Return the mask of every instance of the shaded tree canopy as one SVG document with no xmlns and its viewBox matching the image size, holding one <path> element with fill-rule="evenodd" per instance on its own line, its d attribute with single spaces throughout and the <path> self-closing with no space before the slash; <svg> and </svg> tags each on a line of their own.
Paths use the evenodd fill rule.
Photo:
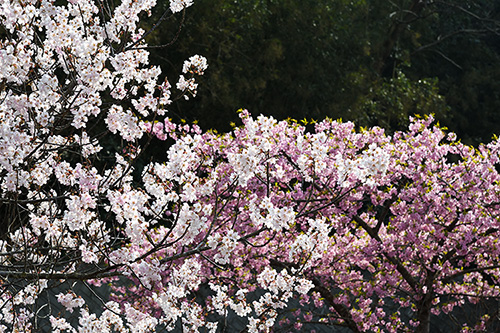
<svg viewBox="0 0 500 333">
<path fill-rule="evenodd" d="M 199 92 L 199 103 L 188 105 L 180 103 L 171 108 L 171 116 L 190 120 L 199 119 L 202 127 L 228 130 L 230 122 L 236 119 L 235 109 L 246 107 L 255 115 L 261 114 L 272 115 L 278 118 L 311 118 L 320 119 L 326 116 L 351 120 L 362 126 L 379 125 L 392 130 L 399 130 L 407 125 L 408 115 L 434 113 L 438 119 L 470 144 L 490 139 L 492 133 L 498 133 L 500 97 L 498 91 L 500 68 L 499 5 L 491 1 L 435 1 L 407 0 L 395 2 L 389 1 L 299 1 L 247 0 L 232 2 L 221 0 L 198 0 L 191 13 L 185 19 L 180 36 L 174 47 L 155 50 L 152 58 L 168 71 L 168 67 L 175 68 L 191 51 L 206 55 L 210 64 L 209 74 Z M 177 29 L 165 28 L 150 35 L 151 43 L 159 44 L 163 41 L 172 39 Z M 175 27 L 183 19 L 180 17 L 167 23 Z"/>
</svg>

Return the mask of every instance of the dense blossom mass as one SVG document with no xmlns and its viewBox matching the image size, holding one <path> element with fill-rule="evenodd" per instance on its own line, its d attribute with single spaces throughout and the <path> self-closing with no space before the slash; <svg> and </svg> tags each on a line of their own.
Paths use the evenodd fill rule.
<svg viewBox="0 0 500 333">
<path fill-rule="evenodd" d="M 203 132 L 195 125 L 175 124 L 166 116 L 172 100 L 196 95 L 196 78 L 207 70 L 207 60 L 197 54 L 184 62 L 175 93 L 159 67 L 149 65 L 146 37 L 148 33 L 139 27 L 139 16 L 150 14 L 155 1 L 124 1 L 115 5 L 101 1 L 75 0 L 63 5 L 48 1 L 5 1 L 0 6 L 1 33 L 0 64 L 0 210 L 3 219 L 0 242 L 0 332 L 37 331 L 46 324 L 55 332 L 150 332 L 156 329 L 215 332 L 223 328 L 226 316 L 240 317 L 249 332 L 313 329 L 312 325 L 343 326 L 354 331 L 429 332 L 431 319 L 467 306 L 500 298 L 499 217 L 500 209 L 499 140 L 474 148 L 461 144 L 453 133 L 447 134 L 429 118 L 413 118 L 407 131 L 388 135 L 381 128 L 359 129 L 349 122 L 323 120 L 308 128 L 292 120 L 282 121 L 262 116 L 255 119 L 246 111 L 239 111 L 242 124 L 230 133 Z M 498 314 L 487 306 L 458 322 L 463 332 L 488 330 Z M 99 296 L 99 310 L 88 306 L 81 287 L 93 293 L 99 285 L 111 286 L 111 295 Z M 193 1 L 170 0 L 169 12 L 184 11 Z M 160 149 L 161 153 L 151 157 L 148 152 Z"/>
</svg>

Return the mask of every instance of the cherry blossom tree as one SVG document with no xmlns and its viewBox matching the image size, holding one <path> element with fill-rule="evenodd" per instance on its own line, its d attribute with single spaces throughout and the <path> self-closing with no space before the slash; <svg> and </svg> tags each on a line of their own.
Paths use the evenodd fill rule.
<svg viewBox="0 0 500 333">
<path fill-rule="evenodd" d="M 315 134 L 292 121 L 279 121 L 261 116 L 255 120 L 244 110 L 241 115 L 244 125 L 225 135 L 210 133 L 184 136 L 169 148 L 167 162 L 147 165 L 144 179 L 154 203 L 170 201 L 169 213 L 172 222 L 167 231 L 172 244 L 182 236 L 184 241 L 170 247 L 157 258 L 146 260 L 159 269 L 156 283 L 144 278 L 133 279 L 136 285 L 145 279 L 148 288 L 138 287 L 124 297 L 123 290 L 116 289 L 114 299 L 126 307 L 133 302 L 136 309 L 143 307 L 157 309 L 159 318 L 164 318 L 165 314 L 195 312 L 198 320 L 190 319 L 182 323 L 192 331 L 198 326 L 215 327 L 216 323 L 205 320 L 211 312 L 225 318 L 230 311 L 246 319 L 249 332 L 274 330 L 313 324 L 346 326 L 353 331 L 429 332 L 431 318 L 481 301 L 498 299 L 500 271 L 498 239 L 500 195 L 498 165 L 500 146 L 498 140 L 475 149 L 456 141 L 456 136 L 432 125 L 433 118 L 413 119 L 408 131 L 386 136 L 381 128 L 366 129 L 356 132 L 353 124 L 326 120 L 315 125 Z M 462 331 L 481 331 L 493 324 L 498 314 L 495 309 L 460 322 Z M 212 290 L 211 297 L 201 301 L 190 290 L 196 289 L 203 282 Z M 183 251 L 197 254 L 185 261 L 169 261 L 173 256 Z M 190 282 L 198 275 L 197 283 L 189 285 L 178 275 L 189 266 Z M 299 309 L 288 307 L 291 299 L 300 304 Z M 139 251 L 147 253 L 149 245 Z"/>
<path fill-rule="evenodd" d="M 47 1 L 4 1 L 0 7 L 2 29 L 0 55 L 0 208 L 3 219 L 0 246 L 0 331 L 38 331 L 43 320 L 50 323 L 53 332 L 150 332 L 156 329 L 217 332 L 230 313 L 243 318 L 248 332 L 310 328 L 314 325 L 344 326 L 354 331 L 429 332 L 431 318 L 478 302 L 498 299 L 500 290 L 499 229 L 500 179 L 497 169 L 500 146 L 498 139 L 474 149 L 457 141 L 453 133 L 447 134 L 429 118 L 413 118 L 407 131 L 387 136 L 381 128 L 355 130 L 354 124 L 328 120 L 316 124 L 313 132 L 293 120 L 279 121 L 263 116 L 253 119 L 246 110 L 240 113 L 243 125 L 228 133 L 202 132 L 197 126 L 172 123 L 166 109 L 173 99 L 196 96 L 197 79 L 207 68 L 206 59 L 195 54 L 185 62 L 174 93 L 158 67 L 148 65 L 148 33 L 139 27 L 140 15 L 148 15 L 155 4 L 152 0 L 124 1 L 115 5 L 102 1 L 75 0 L 63 5 Z M 77 282 L 95 293 L 95 286 L 110 285 L 114 294 L 102 300 L 100 311 L 86 306 L 85 299 L 70 286 Z M 486 311 L 460 323 L 462 331 L 478 331 L 488 329 L 499 313 Z M 163 19 L 192 5 L 189 0 L 171 0 Z M 153 145 L 157 148 L 168 139 L 163 156 L 146 156 Z M 210 296 L 200 298 L 197 292 L 206 285 Z M 58 311 L 45 301 L 50 297 L 62 307 Z"/>
<path fill-rule="evenodd" d="M 0 248 L 0 282 L 2 297 L 0 303 L 0 331 L 38 331 L 40 321 L 50 321 L 55 331 L 68 329 L 68 324 L 60 313 L 39 312 L 51 304 L 43 304 L 40 297 L 48 294 L 66 308 L 66 313 L 71 314 L 74 308 L 84 306 L 84 300 L 69 288 L 51 296 L 50 291 L 63 281 L 82 281 L 126 274 L 143 276 L 141 257 L 129 247 L 133 243 L 146 243 L 155 237 L 148 234 L 149 230 L 157 227 L 162 214 L 161 203 L 153 207 L 144 186 L 137 179 L 141 171 L 135 165 L 147 148 L 153 134 L 166 131 L 172 134 L 197 130 L 196 126 L 176 126 L 165 116 L 172 99 L 196 95 L 196 79 L 208 67 L 205 58 L 196 55 L 186 60 L 177 85 L 177 96 L 172 95 L 169 81 L 161 76 L 161 68 L 149 65 L 146 36 L 162 22 L 145 31 L 139 27 L 140 17 L 150 14 L 156 1 L 124 1 L 116 4 L 106 1 L 77 0 L 61 3 L 50 1 L 5 1 L 0 5 L 0 152 L 0 209 L 2 216 Z M 100 319 L 88 308 L 76 311 L 81 329 L 102 331 L 104 327 L 123 329 L 134 327 L 136 316 L 133 311 L 123 312 L 112 303 L 106 303 Z M 193 2 L 188 0 L 172 0 L 161 20 L 186 9 Z M 165 240 L 155 242 L 151 253 L 168 246 Z"/>
</svg>

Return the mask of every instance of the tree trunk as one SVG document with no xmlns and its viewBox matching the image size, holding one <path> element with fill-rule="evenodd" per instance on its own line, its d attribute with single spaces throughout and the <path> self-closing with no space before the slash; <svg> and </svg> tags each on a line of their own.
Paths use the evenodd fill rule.
<svg viewBox="0 0 500 333">
<path fill-rule="evenodd" d="M 428 333 L 430 332 L 430 328 L 431 302 L 432 298 L 428 294 L 424 296 L 424 297 L 419 305 L 417 318 L 419 321 L 419 325 L 416 330 L 416 333 Z"/>
</svg>

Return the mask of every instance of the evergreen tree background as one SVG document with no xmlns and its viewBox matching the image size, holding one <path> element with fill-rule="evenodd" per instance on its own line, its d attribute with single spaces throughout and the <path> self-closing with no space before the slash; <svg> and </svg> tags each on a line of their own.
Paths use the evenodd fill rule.
<svg viewBox="0 0 500 333">
<path fill-rule="evenodd" d="M 204 55 L 209 60 L 209 70 L 200 85 L 196 102 L 186 103 L 180 100 L 170 107 L 170 116 L 175 119 L 197 120 L 203 129 L 229 130 L 231 122 L 237 121 L 236 109 L 247 108 L 253 115 L 266 114 L 277 118 L 316 119 L 328 117 L 354 121 L 358 126 L 380 125 L 390 132 L 405 128 L 411 115 L 433 113 L 442 125 L 457 133 L 464 142 L 472 144 L 489 141 L 494 133 L 500 134 L 500 2 L 488 0 L 478 1 L 457 0 L 443 1 L 404 0 L 396 1 L 373 0 L 197 0 L 182 19 L 181 15 L 167 20 L 148 37 L 150 45 L 160 45 L 179 37 L 171 46 L 152 50 L 152 62 L 160 64 L 172 83 L 176 82 L 176 70 L 186 58 L 194 54 Z M 158 10 L 147 22 L 155 23 L 162 13 Z M 159 8 L 167 9 L 169 2 L 163 1 Z M 177 28 L 180 24 L 181 30 L 177 37 Z"/>
</svg>

